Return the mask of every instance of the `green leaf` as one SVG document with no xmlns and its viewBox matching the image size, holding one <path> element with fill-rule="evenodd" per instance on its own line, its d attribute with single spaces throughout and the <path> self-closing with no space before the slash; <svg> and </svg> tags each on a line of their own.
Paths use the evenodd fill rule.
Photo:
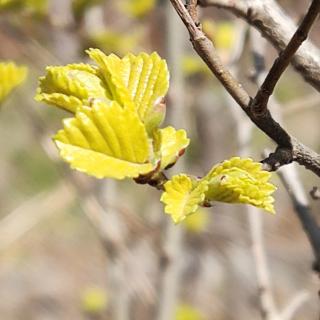
<svg viewBox="0 0 320 320">
<path fill-rule="evenodd" d="M 165 190 L 161 197 L 161 201 L 165 204 L 165 212 L 170 215 L 175 223 L 178 223 L 182 221 L 189 215 L 196 212 L 200 205 L 204 202 L 205 198 L 205 194 L 208 188 L 208 182 L 205 180 L 201 181 L 193 180 L 188 176 L 184 174 L 180 174 L 173 177 L 172 179 L 165 183 L 164 188 Z"/>
<path fill-rule="evenodd" d="M 209 187 L 205 198 L 210 201 L 218 201 L 232 203 L 239 203 L 250 204 L 263 209 L 272 213 L 274 213 L 274 209 L 273 204 L 274 200 L 271 194 L 277 189 L 274 185 L 268 182 L 271 176 L 269 172 L 262 170 L 261 163 L 257 163 L 250 159 L 242 159 L 238 157 L 234 157 L 219 164 L 212 168 L 212 169 L 204 179 L 204 180 L 208 181 Z"/>
<path fill-rule="evenodd" d="M 18 66 L 13 62 L 2 62 L 4 63 L 0 63 L 0 103 L 4 101 L 4 100 L 13 90 L 14 89 L 24 81 L 27 75 L 27 68 L 23 66 Z"/>
<path fill-rule="evenodd" d="M 117 102 L 113 102 L 108 105 L 100 101 L 95 101 L 91 108 L 86 108 L 78 109 L 74 118 L 64 119 L 64 129 L 59 131 L 54 139 L 60 152 L 61 157 L 70 164 L 72 168 L 76 169 L 99 178 L 108 178 L 123 179 L 127 177 L 134 178 L 140 175 L 149 173 L 155 168 L 157 164 L 153 157 L 149 140 L 143 124 L 138 117 L 135 112 L 128 108 L 122 108 Z"/>
<path fill-rule="evenodd" d="M 159 129 L 154 132 L 154 139 L 155 149 L 159 152 L 161 160 L 161 169 L 164 169 L 174 164 L 178 159 L 184 152 L 185 148 L 189 145 L 190 140 L 187 137 L 186 131 L 182 129 L 178 130 L 170 126 L 163 129 Z"/>
</svg>

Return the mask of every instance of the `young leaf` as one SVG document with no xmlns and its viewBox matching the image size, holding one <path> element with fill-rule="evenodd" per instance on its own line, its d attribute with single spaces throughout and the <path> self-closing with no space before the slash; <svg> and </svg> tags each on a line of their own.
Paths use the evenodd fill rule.
<svg viewBox="0 0 320 320">
<path fill-rule="evenodd" d="M 178 223 L 182 221 L 189 215 L 196 212 L 196 211 L 205 199 L 205 194 L 208 188 L 208 183 L 206 180 L 200 181 L 193 180 L 188 176 L 184 174 L 180 174 L 173 177 L 172 179 L 165 183 L 164 188 L 165 190 L 161 197 L 161 201 L 165 204 L 165 212 L 170 215 L 175 223 Z"/>
<path fill-rule="evenodd" d="M 149 140 L 143 124 L 138 117 L 135 112 L 128 108 L 122 108 L 117 102 L 113 102 L 108 105 L 102 102 L 96 102 L 89 108 L 84 108 L 78 109 L 74 118 L 64 119 L 64 129 L 59 131 L 54 139 L 60 152 L 61 157 L 70 164 L 72 168 L 76 169 L 99 178 L 107 178 L 123 179 L 127 177 L 134 178 L 152 171 L 157 165 L 153 158 Z"/>
<path fill-rule="evenodd" d="M 234 157 L 219 164 L 212 168 L 206 177 L 202 178 L 208 182 L 209 187 L 206 193 L 206 199 L 210 201 L 218 201 L 232 203 L 239 203 L 250 204 L 263 209 L 272 213 L 274 213 L 274 209 L 273 204 L 274 200 L 271 194 L 277 189 L 274 185 L 268 182 L 272 174 L 261 169 L 261 164 L 255 162 L 251 159 L 242 159 L 238 157 Z"/>
<path fill-rule="evenodd" d="M 0 63 L 0 104 L 12 91 L 12 90 L 24 81 L 26 77 L 27 73 L 27 68 L 23 66 L 17 66 L 15 63 L 11 62 L 2 62 L 4 63 Z"/>
<path fill-rule="evenodd" d="M 169 166 L 173 165 L 184 152 L 185 148 L 189 145 L 190 140 L 187 137 L 186 131 L 182 129 L 178 130 L 170 126 L 163 129 L 157 129 L 154 133 L 154 139 L 155 149 L 159 152 L 161 160 L 161 169 L 165 169 Z"/>
<path fill-rule="evenodd" d="M 137 56 L 129 54 L 122 59 L 113 54 L 106 56 L 103 52 L 98 49 L 89 49 L 87 52 L 92 59 L 98 64 L 101 74 L 105 81 L 112 95 L 112 99 L 117 101 L 122 105 L 134 108 L 138 113 L 142 121 L 148 126 L 148 121 L 155 121 L 154 113 L 161 115 L 157 117 L 158 121 L 152 127 L 159 126 L 162 120 L 165 109 L 161 109 L 157 108 L 162 99 L 167 94 L 169 83 L 169 74 L 165 60 L 162 60 L 157 53 L 150 54 L 142 53 Z"/>
<path fill-rule="evenodd" d="M 75 113 L 78 107 L 83 105 L 89 105 L 91 98 L 99 98 L 105 100 L 110 98 L 110 94 L 104 86 L 102 80 L 97 75 L 97 71 L 95 68 L 85 64 L 70 64 L 72 65 L 62 66 L 47 67 L 47 72 L 46 76 L 39 79 L 39 87 L 35 99 L 38 101 L 43 101 L 49 104 L 52 104 L 67 110 L 73 113 Z"/>
</svg>

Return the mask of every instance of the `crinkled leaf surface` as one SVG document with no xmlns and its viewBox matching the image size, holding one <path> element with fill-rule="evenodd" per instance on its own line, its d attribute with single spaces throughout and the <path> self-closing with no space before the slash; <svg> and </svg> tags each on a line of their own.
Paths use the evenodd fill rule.
<svg viewBox="0 0 320 320">
<path fill-rule="evenodd" d="M 2 62 L 4 63 L 0 63 L 0 104 L 11 92 L 11 91 L 25 80 L 27 73 L 27 68 L 23 66 L 17 66 L 15 63 L 11 62 Z"/>
<path fill-rule="evenodd" d="M 161 160 L 161 169 L 164 169 L 176 162 L 178 158 L 182 155 L 185 149 L 189 144 L 190 140 L 187 137 L 186 131 L 182 129 L 178 130 L 170 126 L 163 129 L 155 130 L 154 137 L 155 150 L 159 152 Z"/>
<path fill-rule="evenodd" d="M 165 183 L 164 188 L 165 190 L 161 197 L 161 201 L 165 204 L 165 212 L 170 215 L 175 223 L 178 223 L 182 221 L 189 215 L 195 212 L 205 199 L 205 194 L 208 188 L 208 183 L 206 180 L 200 181 L 193 180 L 188 176 L 184 174 L 180 174 L 173 177 L 172 179 Z"/>
<path fill-rule="evenodd" d="M 212 169 L 204 179 L 208 181 L 209 187 L 206 195 L 206 199 L 212 201 L 218 201 L 232 203 L 239 203 L 250 204 L 263 209 L 272 213 L 274 213 L 274 209 L 273 204 L 274 200 L 272 194 L 276 188 L 274 185 L 268 182 L 272 174 L 261 169 L 261 164 L 255 162 L 251 159 L 242 159 L 238 157 L 235 157 L 223 162 L 212 168 Z"/>
<path fill-rule="evenodd" d="M 146 122 L 147 119 L 152 118 L 153 112 L 159 113 L 159 108 L 155 110 L 156 106 L 161 103 L 162 98 L 167 94 L 169 83 L 169 74 L 165 60 L 161 59 L 157 53 L 148 54 L 142 53 L 136 56 L 132 54 L 127 55 L 121 59 L 113 54 L 106 56 L 103 52 L 98 49 L 89 49 L 87 54 L 98 64 L 101 73 L 112 95 L 112 99 L 118 101 L 121 105 L 125 105 L 136 109 L 142 121 Z M 159 117 L 159 123 L 156 125 L 160 125 L 163 117 Z M 164 108 L 161 113 L 163 114 L 165 110 Z"/>
<path fill-rule="evenodd" d="M 146 131 L 143 124 L 135 112 L 128 108 L 122 108 L 118 103 L 113 102 L 108 105 L 102 102 L 96 102 L 89 108 L 78 109 L 74 118 L 64 119 L 64 129 L 59 131 L 55 137 L 56 144 L 60 151 L 61 157 L 70 164 L 72 168 L 76 169 L 99 178 L 108 177 L 118 179 L 138 177 L 141 174 L 145 174 L 153 170 L 156 165 L 151 151 L 150 144 Z"/>
<path fill-rule="evenodd" d="M 39 101 L 43 101 L 50 104 L 56 105 L 69 111 L 75 113 L 78 107 L 84 104 L 89 105 L 92 98 L 106 100 L 110 98 L 110 94 L 105 87 L 102 80 L 97 75 L 97 70 L 89 65 L 83 64 L 71 64 L 66 66 L 55 66 L 47 67 L 46 72 L 47 70 L 46 76 L 39 79 L 39 85 L 38 92 L 35 98 Z"/>
<path fill-rule="evenodd" d="M 114 54 L 106 55 L 99 49 L 89 49 L 87 52 L 91 59 L 97 63 L 98 68 L 87 64 L 73 64 L 65 66 L 48 67 L 46 75 L 40 78 L 38 92 L 36 96 L 36 100 L 56 105 L 74 113 L 82 105 L 89 105 L 93 99 L 108 100 L 116 101 L 123 107 L 131 108 L 137 112 L 140 118 L 145 124 L 148 133 L 151 135 L 152 131 L 161 124 L 165 114 L 165 106 L 161 101 L 168 91 L 169 81 L 169 73 L 165 60 L 161 59 L 157 53 L 147 54 L 142 52 L 138 55 L 128 54 L 121 59 Z"/>
</svg>

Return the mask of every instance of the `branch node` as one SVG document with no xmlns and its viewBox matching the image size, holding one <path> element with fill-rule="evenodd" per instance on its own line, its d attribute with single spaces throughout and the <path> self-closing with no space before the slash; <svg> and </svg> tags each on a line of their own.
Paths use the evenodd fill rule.
<svg viewBox="0 0 320 320">
<path fill-rule="evenodd" d="M 275 152 L 270 154 L 267 158 L 261 161 L 263 165 L 263 169 L 267 171 L 275 171 L 281 167 L 283 165 L 290 164 L 293 160 L 293 152 L 291 148 L 278 147 L 275 151 Z"/>
</svg>

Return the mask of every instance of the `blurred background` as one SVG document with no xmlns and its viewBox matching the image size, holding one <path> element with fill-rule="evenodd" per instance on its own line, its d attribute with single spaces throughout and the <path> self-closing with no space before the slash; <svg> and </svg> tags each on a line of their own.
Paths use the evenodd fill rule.
<svg viewBox="0 0 320 320">
<path fill-rule="evenodd" d="M 137 185 L 132 181 L 99 181 L 73 171 L 59 159 L 50 137 L 61 127 L 61 120 L 68 115 L 57 108 L 42 105 L 34 101 L 38 77 L 45 74 L 45 66 L 87 61 L 84 49 L 92 47 L 99 47 L 106 53 L 124 54 L 156 51 L 168 61 L 171 78 L 170 91 L 167 98 L 167 123 L 187 130 L 191 143 L 185 155 L 167 175 L 184 172 L 202 176 L 215 164 L 236 155 L 249 156 L 260 162 L 264 148 L 275 147 L 261 132 L 251 126 L 191 48 L 188 35 L 168 1 L 144 0 L 9 0 L 0 2 L 0 61 L 12 60 L 28 67 L 28 78 L 0 106 L 0 316 L 1 320 L 69 320 L 73 319 L 150 320 L 262 319 L 260 302 L 266 288 L 272 308 L 280 312 L 295 301 L 299 307 L 290 319 L 319 319 L 319 280 L 312 270 L 313 254 L 286 191 L 277 175 L 272 176 L 277 187 L 275 216 L 242 205 L 216 204 L 191 216 L 182 225 L 174 226 L 170 218 L 164 214 L 159 192 L 147 186 Z M 259 81 L 254 64 L 253 51 L 257 44 L 263 55 L 268 70 L 277 52 L 243 22 L 227 12 L 214 8 L 200 9 L 200 17 L 205 31 L 215 44 L 223 60 L 241 80 L 251 95 L 255 93 Z M 290 67 L 276 88 L 273 110 L 289 132 L 320 153 L 320 96 Z M 296 23 L 300 21 L 310 1 L 288 1 L 277 1 Z M 315 175 L 299 167 L 298 174 L 307 194 L 319 182 Z M 320 46 L 320 24 L 318 19 L 310 36 L 314 43 Z M 319 217 L 320 203 L 309 198 L 312 212 Z"/>
</svg>

